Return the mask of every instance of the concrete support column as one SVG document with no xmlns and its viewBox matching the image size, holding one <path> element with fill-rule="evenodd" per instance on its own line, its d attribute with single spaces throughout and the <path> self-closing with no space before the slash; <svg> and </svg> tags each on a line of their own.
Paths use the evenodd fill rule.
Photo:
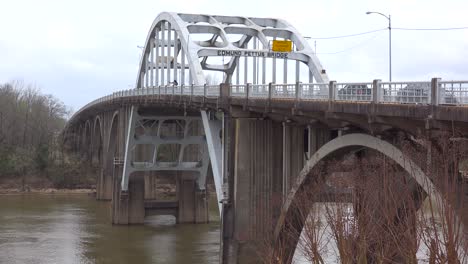
<svg viewBox="0 0 468 264">
<path fill-rule="evenodd" d="M 123 168 L 124 147 L 116 142 L 125 142 L 119 139 L 126 139 L 125 133 L 128 129 L 130 118 L 131 108 L 126 108 L 119 116 L 119 121 L 115 131 L 111 131 L 111 138 L 115 139 L 109 144 L 116 144 L 114 145 L 110 145 L 108 155 L 113 155 L 106 159 L 108 164 L 112 164 L 113 171 L 112 174 L 112 184 L 113 188 L 112 193 L 112 211 L 111 215 L 113 224 L 143 224 L 145 215 L 144 200 L 144 177 L 142 172 L 134 172 L 129 178 L 128 192 L 122 192 L 121 188 Z M 118 158 L 118 160 L 114 162 L 114 158 Z"/>
<path fill-rule="evenodd" d="M 112 224 L 128 224 L 128 195 L 121 195 L 121 183 L 122 171 L 121 166 L 115 166 L 112 180 L 113 186 L 112 198 L 111 209 L 111 214 Z"/>
<path fill-rule="evenodd" d="M 145 215 L 144 200 L 144 176 L 136 174 L 130 177 L 128 192 L 121 192 L 120 187 L 121 177 L 115 177 L 114 186 L 114 190 L 112 202 L 112 224 L 120 224 L 124 225 L 129 224 L 143 224 Z"/>
<path fill-rule="evenodd" d="M 114 168 L 113 159 L 113 152 L 111 153 L 104 153 L 103 163 L 98 175 L 96 185 L 96 196 L 97 200 L 112 200 L 113 180 L 113 172 Z"/>
<path fill-rule="evenodd" d="M 136 175 L 132 177 L 129 183 L 128 200 L 128 213 L 129 211 L 128 222 L 130 224 L 143 224 L 145 215 L 144 200 L 144 177 L 141 175 Z"/>
<path fill-rule="evenodd" d="M 157 199 L 157 180 L 156 173 L 152 172 L 145 172 L 144 175 L 144 180 L 145 184 L 144 187 L 145 199 L 151 199 L 149 200 Z"/>
<path fill-rule="evenodd" d="M 234 211 L 234 228 L 232 237 L 230 242 L 232 251 L 228 263 L 260 263 L 257 246 L 271 234 L 280 211 L 282 192 L 282 145 L 277 142 L 282 139 L 283 129 L 281 123 L 276 123 L 270 120 L 237 119 L 235 123 L 234 170 L 234 184 L 232 200 Z"/>
<path fill-rule="evenodd" d="M 320 128 L 312 126 L 308 126 L 308 157 L 312 156 L 317 150 L 329 141 L 331 140 L 330 134 L 330 130 L 325 128 Z"/>
<path fill-rule="evenodd" d="M 205 190 L 197 190 L 199 191 L 195 191 L 195 223 L 208 223 L 209 221 L 209 211 L 208 204 L 207 191 Z"/>
<path fill-rule="evenodd" d="M 100 174 L 98 178 L 97 187 L 97 200 L 103 200 L 108 201 L 112 199 L 112 191 L 113 187 L 112 176 L 112 168 L 109 168 L 106 166 L 100 170 Z"/>
<path fill-rule="evenodd" d="M 304 126 L 298 126 L 293 124 L 287 123 L 283 123 L 283 152 L 282 150 L 283 158 L 283 196 L 286 197 L 287 196 L 292 185 L 293 185 L 296 178 L 304 166 L 305 158 L 304 149 L 304 135 L 306 127 Z"/>
<path fill-rule="evenodd" d="M 178 214 L 177 223 L 206 223 L 209 221 L 208 214 L 208 201 L 206 195 L 206 191 L 197 190 L 196 180 L 189 176 L 181 173 L 177 179 L 177 186 L 178 208 Z"/>
</svg>

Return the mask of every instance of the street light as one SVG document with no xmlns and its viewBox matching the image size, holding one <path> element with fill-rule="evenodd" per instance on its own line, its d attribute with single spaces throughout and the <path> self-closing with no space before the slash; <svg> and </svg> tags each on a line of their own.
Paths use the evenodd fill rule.
<svg viewBox="0 0 468 264">
<path fill-rule="evenodd" d="M 141 59 L 144 48 L 143 46 L 136 45 L 138 46 L 135 46 L 141 50 L 141 54 L 140 52 L 139 57 Z"/>
<path fill-rule="evenodd" d="M 389 38 L 389 77 L 390 83 L 392 80 L 392 64 L 391 47 L 391 17 L 389 14 L 388 16 L 383 14 L 379 12 L 368 12 L 370 11 L 366 12 L 367 15 L 372 14 L 377 14 L 382 16 L 388 19 Z"/>
<path fill-rule="evenodd" d="M 317 50 L 316 47 L 316 40 L 314 40 L 314 54 L 318 53 L 315 51 Z M 312 38 L 308 36 L 304 36 L 303 38 L 307 40 L 311 40 Z"/>
</svg>

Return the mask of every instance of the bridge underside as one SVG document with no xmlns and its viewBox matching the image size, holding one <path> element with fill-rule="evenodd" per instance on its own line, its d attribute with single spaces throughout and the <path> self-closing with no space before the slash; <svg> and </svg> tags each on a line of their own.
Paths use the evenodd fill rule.
<svg viewBox="0 0 468 264">
<path fill-rule="evenodd" d="M 298 190 L 298 182 L 307 181 L 306 165 L 326 143 L 356 132 L 369 133 L 365 127 L 338 122 L 325 123 L 304 118 L 280 118 L 278 113 L 262 114 L 236 107 L 220 112 L 211 110 L 198 112 L 185 108 L 184 112 L 174 107 L 145 106 L 137 108 L 130 105 L 100 116 L 104 133 L 101 147 L 93 147 L 93 149 L 103 149 L 102 175 L 98 187 L 98 197 L 107 197 L 106 190 L 111 190 L 113 224 L 130 224 L 143 223 L 145 216 L 166 214 L 175 216 L 178 223 L 204 223 L 208 221 L 206 182 L 208 171 L 213 175 L 217 199 L 220 203 L 220 211 L 222 219 L 222 256 L 224 263 L 254 263 L 258 260 L 259 244 L 280 225 L 288 216 L 285 205 L 290 203 L 291 190 Z M 158 200 L 156 188 L 158 184 L 156 175 L 171 177 L 176 190 L 172 199 Z M 330 186 L 331 193 L 317 194 L 321 201 L 330 201 L 330 197 L 347 202 L 358 201 L 353 194 Z M 426 139 L 415 134 L 418 139 L 399 130 L 383 130 L 381 137 L 396 144 L 402 135 L 407 135 L 406 139 L 419 144 Z M 468 201 L 464 192 L 468 186 L 465 180 L 459 192 L 457 214 L 464 226 L 468 223 L 465 205 Z M 335 152 L 332 157 L 337 158 L 346 153 L 362 153 L 362 147 L 358 144 L 353 147 L 343 147 L 343 151 Z M 412 182 L 416 186 L 423 186 L 426 182 L 420 179 Z M 125 181 L 125 165 L 132 168 Z M 344 193 L 337 199 L 336 193 Z M 293 249 L 297 242 L 293 240 L 292 244 Z M 110 187 L 101 186 L 111 183 Z M 198 145 L 194 149 L 189 145 Z M 378 138 L 368 136 L 373 140 Z"/>
</svg>

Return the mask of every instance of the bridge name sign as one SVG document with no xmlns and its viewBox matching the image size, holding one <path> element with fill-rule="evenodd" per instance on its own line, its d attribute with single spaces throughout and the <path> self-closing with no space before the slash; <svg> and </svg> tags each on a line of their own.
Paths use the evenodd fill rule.
<svg viewBox="0 0 468 264">
<path fill-rule="evenodd" d="M 223 56 L 244 57 L 259 57 L 272 58 L 276 58 L 287 59 L 289 54 L 290 53 L 284 52 L 274 52 L 254 51 L 234 50 L 218 50 L 217 55 L 219 56 Z"/>
</svg>

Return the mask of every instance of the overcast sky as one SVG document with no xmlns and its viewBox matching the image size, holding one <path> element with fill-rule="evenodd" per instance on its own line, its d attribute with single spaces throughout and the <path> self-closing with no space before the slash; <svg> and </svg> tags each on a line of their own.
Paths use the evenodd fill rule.
<svg viewBox="0 0 468 264">
<path fill-rule="evenodd" d="M 392 15 L 392 27 L 419 28 L 468 27 L 468 0 L 394 0 L 390 1 L 364 0 L 343 1 L 334 0 L 310 1 L 290 0 L 286 1 L 242 0 L 229 1 L 215 0 L 151 0 L 120 1 L 94 0 L 69 1 L 65 0 L 0 0 L 0 84 L 15 79 L 21 79 L 28 83 L 35 83 L 44 93 L 53 94 L 75 110 L 94 99 L 120 89 L 127 89 L 134 85 L 141 51 L 137 46 L 143 46 L 150 26 L 156 16 L 163 11 L 175 12 L 283 18 L 295 26 L 302 35 L 314 38 L 344 35 L 386 28 L 388 23 L 384 17 L 377 15 L 366 15 L 365 11 L 376 11 Z M 468 30 L 438 31 L 412 31 L 392 30 L 393 80 L 429 80 L 432 76 L 448 80 L 468 80 Z M 356 37 L 316 41 L 318 57 L 331 79 L 340 82 L 381 80 L 388 80 L 388 31 L 383 31 Z M 309 43 L 314 46 L 314 39 Z"/>
</svg>

